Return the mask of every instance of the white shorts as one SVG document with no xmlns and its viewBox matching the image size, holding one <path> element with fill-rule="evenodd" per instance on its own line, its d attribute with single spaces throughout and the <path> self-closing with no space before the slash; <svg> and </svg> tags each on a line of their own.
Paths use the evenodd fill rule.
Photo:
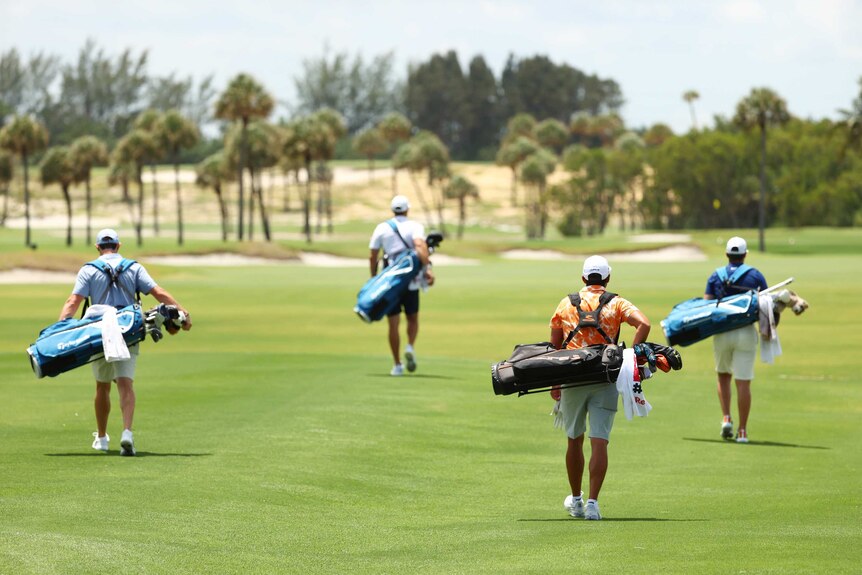
<svg viewBox="0 0 862 575">
<path fill-rule="evenodd" d="M 129 346 L 130 355 L 130 359 L 117 362 L 108 362 L 103 358 L 97 360 L 91 364 L 94 377 L 97 382 L 109 382 L 116 381 L 117 378 L 126 378 L 134 380 L 135 371 L 137 358 L 139 353 L 139 344 Z"/>
<path fill-rule="evenodd" d="M 758 339 L 758 333 L 756 323 L 713 336 L 713 344 L 716 373 L 731 373 L 736 379 L 749 380 L 754 379 L 754 368 Z"/>
</svg>

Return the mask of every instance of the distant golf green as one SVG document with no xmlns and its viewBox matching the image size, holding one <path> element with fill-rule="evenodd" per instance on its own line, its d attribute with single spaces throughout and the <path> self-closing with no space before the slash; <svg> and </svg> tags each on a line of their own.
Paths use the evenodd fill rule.
<svg viewBox="0 0 862 575">
<path fill-rule="evenodd" d="M 507 356 L 515 344 L 546 340 L 548 319 L 560 298 L 579 286 L 578 262 L 509 261 L 486 255 L 478 266 L 437 266 L 438 283 L 423 299 L 416 374 L 392 379 L 384 324 L 363 325 L 351 311 L 366 268 L 317 268 L 291 264 L 238 268 L 148 266 L 155 277 L 194 313 L 194 330 L 144 345 L 137 373 L 136 458 L 119 457 L 120 414 L 116 391 L 109 428 L 111 451 L 106 455 L 91 449 L 93 383 L 88 366 L 51 379 L 35 380 L 23 349 L 55 318 L 72 285 L 0 285 L 0 574 L 187 573 L 850 573 L 859 571 L 862 540 L 862 388 L 859 384 L 862 311 L 857 287 L 862 285 L 862 246 L 857 233 L 770 231 L 774 250 L 748 258 L 774 283 L 794 275 L 793 286 L 812 306 L 803 316 L 784 315 L 779 330 L 784 353 L 773 366 L 757 362 L 748 445 L 722 442 L 710 342 L 683 348 L 684 370 L 657 376 L 644 385 L 654 411 L 646 418 L 628 421 L 619 412 L 610 444 L 610 467 L 600 500 L 604 520 L 595 523 L 570 518 L 561 505 L 567 491 L 564 435 L 552 426 L 549 396 L 494 397 L 488 367 Z M 703 294 L 706 277 L 723 259 L 706 232 L 694 235 L 710 259 L 699 263 L 630 263 L 614 261 L 611 288 L 636 303 L 653 322 L 651 340 L 664 343 L 659 322 L 676 302 Z M 441 253 L 470 251 L 451 240 Z M 124 255 L 146 261 L 128 242 Z M 26 258 L 6 244 L 3 253 Z"/>
</svg>

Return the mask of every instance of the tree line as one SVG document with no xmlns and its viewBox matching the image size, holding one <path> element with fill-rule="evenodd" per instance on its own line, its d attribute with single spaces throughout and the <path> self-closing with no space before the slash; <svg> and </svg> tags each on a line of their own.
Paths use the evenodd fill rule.
<svg viewBox="0 0 862 575">
<path fill-rule="evenodd" d="M 405 170 L 427 223 L 445 228 L 445 204 L 458 201 L 458 234 L 462 235 L 468 200 L 480 196 L 477 187 L 451 170 L 451 159 L 486 156 L 512 171 L 510 203 L 524 208 L 524 226 L 528 239 L 542 239 L 551 224 L 566 236 L 602 233 L 612 221 L 625 229 L 662 229 L 759 226 L 761 250 L 765 225 L 861 225 L 860 156 L 862 90 L 838 121 L 794 119 L 784 99 L 768 88 L 757 88 L 740 100 L 732 117 L 715 117 L 714 128 L 699 129 L 694 106 L 700 95 L 692 89 L 681 95 L 692 114 L 692 130 L 679 136 L 661 123 L 645 129 L 629 129 L 616 112 L 623 99 L 616 84 L 539 57 L 509 60 L 499 82 L 477 55 L 464 74 L 454 51 L 411 66 L 404 91 L 407 111 L 399 110 L 390 54 L 367 63 L 342 53 L 306 61 L 304 77 L 296 79 L 301 105 L 291 117 L 270 122 L 277 99 L 252 77 L 239 73 L 219 95 L 205 82 L 195 90 L 190 79 L 181 85 L 171 78 L 152 83 L 142 72 L 146 59 L 127 52 L 112 60 L 88 41 L 75 67 L 63 67 L 62 97 L 55 102 L 47 84 L 52 58 L 36 54 L 23 66 L 14 50 L 0 57 L 0 93 L 6 114 L 0 134 L 0 147 L 18 156 L 23 170 L 26 242 L 30 246 L 28 166 L 38 162 L 42 183 L 60 186 L 70 215 L 66 241 L 71 242 L 71 185 L 85 184 L 88 236 L 91 206 L 89 175 L 92 166 L 110 163 L 110 181 L 121 187 L 140 244 L 145 216 L 142 172 L 164 162 L 174 165 L 178 243 L 183 244 L 183 204 L 178 172 L 188 150 L 201 146 L 201 125 L 207 117 L 221 122 L 221 136 L 208 142 L 206 155 L 197 163 L 198 183 L 216 192 L 225 241 L 231 226 L 225 185 L 236 183 L 235 231 L 238 240 L 252 239 L 258 220 L 265 239 L 270 239 L 269 209 L 261 184 L 264 171 L 281 171 L 284 177 L 283 209 L 290 209 L 290 181 L 303 211 L 303 232 L 310 243 L 313 233 L 332 230 L 332 172 L 328 163 L 348 151 L 368 159 L 371 178 L 375 159 L 388 158 L 394 174 Z M 3 220 L 14 166 L 10 154 L 0 153 L 0 192 L 4 192 Z M 159 233 L 158 180 L 153 176 L 151 225 Z M 70 112 L 65 124 L 50 124 L 50 116 L 31 111 L 54 108 Z M 159 107 L 139 109 L 141 93 L 161 96 Z M 69 140 L 68 125 L 83 126 L 84 133 Z M 6 81 L 24 66 L 26 82 Z"/>
<path fill-rule="evenodd" d="M 568 127 L 552 118 L 537 122 L 531 115 L 517 115 L 509 120 L 507 134 L 497 155 L 497 163 L 512 168 L 512 204 L 519 202 L 516 187 L 520 182 L 526 188 L 523 200 L 527 238 L 543 238 L 551 210 L 560 232 L 567 237 L 602 233 L 613 219 L 623 229 L 689 229 L 758 227 L 760 250 L 765 250 L 764 230 L 767 225 L 804 226 L 862 226 L 862 78 L 859 79 L 860 92 L 848 109 L 840 110 L 838 121 L 793 118 L 784 99 L 770 88 L 755 88 L 738 102 L 732 118 L 716 117 L 713 129 L 698 129 L 693 106 L 699 95 L 693 90 L 682 95 L 691 108 L 693 125 L 689 133 L 676 136 L 668 126 L 659 123 L 645 130 L 627 130 L 619 117 L 612 115 L 593 117 L 575 114 Z M 549 177 L 561 166 L 563 174 L 551 185 Z M 579 141 L 560 150 L 562 143 L 573 138 Z"/>
<path fill-rule="evenodd" d="M 506 119 L 519 112 L 567 121 L 572 113 L 582 111 L 593 115 L 618 111 L 624 99 L 616 81 L 587 74 L 565 63 L 558 64 L 543 56 L 521 58 L 511 55 L 498 79 L 480 54 L 473 57 L 466 68 L 462 68 L 456 51 L 432 55 L 427 61 L 410 64 L 404 75 L 395 70 L 393 52 L 367 59 L 346 52 L 330 53 L 327 48 L 321 56 L 304 59 L 301 72 L 294 77 L 296 95 L 291 102 L 280 94 L 276 101 L 285 103 L 285 118 L 305 116 L 325 107 L 335 110 L 345 119 L 346 135 L 352 136 L 379 123 L 389 112 L 400 112 L 416 126 L 436 133 L 451 151 L 453 158 L 461 160 L 491 159 L 504 134 Z M 24 58 L 14 47 L 0 54 L 0 127 L 15 115 L 32 115 L 40 121 L 52 135 L 52 144 L 68 144 L 81 135 L 95 135 L 111 146 L 131 128 L 135 118 L 144 110 L 178 110 L 207 135 L 214 124 L 213 105 L 218 92 L 211 75 L 197 82 L 192 77 L 152 76 L 148 71 L 148 52 L 127 49 L 118 54 L 109 54 L 92 40 L 86 40 L 74 62 L 64 62 L 56 54 L 36 53 Z M 184 151 L 183 161 L 198 161 L 217 147 L 206 137 L 192 149 Z M 335 147 L 336 158 L 353 153 L 346 138 Z"/>
</svg>

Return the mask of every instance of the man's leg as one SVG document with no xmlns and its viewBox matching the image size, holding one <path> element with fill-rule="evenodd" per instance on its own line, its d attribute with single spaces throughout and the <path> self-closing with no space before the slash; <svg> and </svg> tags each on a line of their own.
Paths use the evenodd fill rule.
<svg viewBox="0 0 862 575">
<path fill-rule="evenodd" d="M 718 379 L 717 388 L 718 396 L 723 416 L 730 418 L 731 390 L 731 385 L 732 374 L 719 372 L 717 375 Z"/>
<path fill-rule="evenodd" d="M 408 342 L 410 346 L 414 345 L 418 334 L 419 326 L 418 311 L 417 313 L 406 315 L 407 323 L 407 332 Z"/>
<path fill-rule="evenodd" d="M 750 380 L 746 380 L 736 379 L 737 398 L 739 415 L 738 429 L 747 430 L 747 420 L 749 416 L 751 405 L 751 401 Z"/>
<path fill-rule="evenodd" d="M 108 417 L 111 409 L 110 394 L 110 382 L 104 382 L 96 381 L 96 391 L 94 401 L 95 414 L 97 423 L 97 431 L 99 437 L 105 437 L 107 433 L 107 429 Z"/>
<path fill-rule="evenodd" d="M 568 438 L 568 442 L 566 456 L 566 467 L 572 495 L 575 497 L 580 497 L 582 490 L 582 480 L 585 463 L 583 451 L 584 437 L 584 433 L 576 438 Z"/>
<path fill-rule="evenodd" d="M 388 316 L 388 324 L 389 328 L 388 333 L 388 337 L 391 351 L 395 365 L 400 365 L 400 337 L 399 333 L 400 317 L 400 311 L 399 313 Z"/>
<path fill-rule="evenodd" d="M 122 413 L 124 430 L 131 430 L 133 421 L 136 399 L 132 379 L 123 377 L 118 377 L 116 382 L 120 400 L 120 405 Z"/>
<path fill-rule="evenodd" d="M 591 449 L 591 455 L 589 467 L 590 477 L 590 490 L 589 499 L 597 500 L 608 468 L 608 454 L 607 447 L 609 442 L 605 439 L 590 437 Z"/>
</svg>

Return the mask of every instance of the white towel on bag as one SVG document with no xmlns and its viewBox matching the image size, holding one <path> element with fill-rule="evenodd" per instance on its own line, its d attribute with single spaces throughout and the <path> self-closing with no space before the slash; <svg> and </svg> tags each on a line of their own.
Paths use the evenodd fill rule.
<svg viewBox="0 0 862 575">
<path fill-rule="evenodd" d="M 623 352 L 622 366 L 616 381 L 616 387 L 622 398 L 625 416 L 629 420 L 633 419 L 633 414 L 643 418 L 648 415 L 652 408 L 643 393 L 641 382 L 635 380 L 635 372 L 637 369 L 635 354 L 633 349 L 625 349 Z"/>
<path fill-rule="evenodd" d="M 124 339 L 118 323 L 116 311 L 113 307 L 107 306 L 103 313 L 101 322 L 103 350 L 106 362 L 116 362 L 130 359 L 130 353 Z"/>
<path fill-rule="evenodd" d="M 782 351 L 775 323 L 774 308 L 774 300 L 772 294 L 763 294 L 758 297 L 759 311 L 760 353 L 762 363 L 773 364 L 775 358 L 782 355 Z"/>
</svg>

